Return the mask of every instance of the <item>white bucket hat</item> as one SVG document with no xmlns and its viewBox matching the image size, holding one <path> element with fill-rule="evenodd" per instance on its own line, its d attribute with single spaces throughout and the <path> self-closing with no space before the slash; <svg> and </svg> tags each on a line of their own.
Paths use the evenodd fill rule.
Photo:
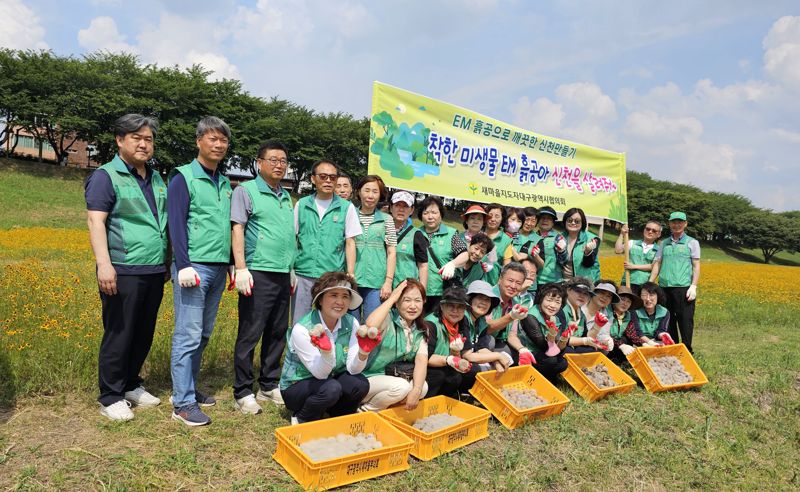
<svg viewBox="0 0 800 492">
<path fill-rule="evenodd" d="M 311 305 L 315 307 L 317 299 L 321 297 L 325 293 L 331 290 L 340 289 L 344 289 L 349 291 L 351 295 L 351 299 L 350 304 L 348 309 L 351 310 L 357 309 L 362 303 L 363 299 L 357 291 L 353 289 L 350 283 L 346 281 L 342 281 L 337 284 L 333 286 L 325 288 L 316 295 L 313 299 Z"/>
</svg>

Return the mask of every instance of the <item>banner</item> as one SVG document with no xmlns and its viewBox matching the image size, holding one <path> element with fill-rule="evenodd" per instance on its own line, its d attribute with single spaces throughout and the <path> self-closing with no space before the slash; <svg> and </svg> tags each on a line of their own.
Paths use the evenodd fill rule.
<svg viewBox="0 0 800 492">
<path fill-rule="evenodd" d="M 583 209 L 586 215 L 627 222 L 625 155 L 531 132 L 459 107 L 399 89 L 376 81 L 373 91 L 368 172 L 381 176 L 389 187 L 483 203 L 497 202 L 509 206 L 551 206 L 559 212 L 575 207 Z"/>
</svg>

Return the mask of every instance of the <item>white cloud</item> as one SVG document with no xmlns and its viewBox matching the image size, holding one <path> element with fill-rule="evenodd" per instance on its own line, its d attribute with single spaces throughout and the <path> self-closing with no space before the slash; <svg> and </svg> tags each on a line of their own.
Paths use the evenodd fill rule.
<svg viewBox="0 0 800 492">
<path fill-rule="evenodd" d="M 800 89 L 800 17 L 794 16 L 784 16 L 774 23 L 763 41 L 764 52 L 764 70 L 776 79 L 782 82 L 791 88 Z"/>
<path fill-rule="evenodd" d="M 93 18 L 88 28 L 79 30 L 78 35 L 78 39 L 79 45 L 91 51 L 100 50 L 115 52 L 119 52 L 136 53 L 136 49 L 125 41 L 125 37 L 119 32 L 116 23 L 113 18 L 106 16 Z"/>
<path fill-rule="evenodd" d="M 347 3 L 341 5 L 337 13 L 332 16 L 332 21 L 336 27 L 338 35 L 345 39 L 357 39 L 375 30 L 378 23 L 377 19 L 361 4 L 355 4 Z"/>
<path fill-rule="evenodd" d="M 703 125 L 696 117 L 672 117 L 660 115 L 652 110 L 631 112 L 627 117 L 625 127 L 625 132 L 634 137 L 648 139 L 658 139 L 662 141 L 682 141 L 688 139 L 697 139 L 703 132 Z"/>
<path fill-rule="evenodd" d="M 593 83 L 582 82 L 560 85 L 556 90 L 556 97 L 566 108 L 572 112 L 578 113 L 577 117 L 584 121 L 587 119 L 593 122 L 608 122 L 616 120 L 617 116 L 615 103 L 608 95 L 604 94 L 599 86 Z"/>
<path fill-rule="evenodd" d="M 800 132 L 787 130 L 782 128 L 774 128 L 770 130 L 770 133 L 781 140 L 791 143 L 796 144 L 800 144 Z"/>
<path fill-rule="evenodd" d="M 44 41 L 45 29 L 41 26 L 39 16 L 19 0 L 1 0 L 0 5 L 0 47 L 19 50 L 32 49 L 48 49 L 48 44 Z"/>
<path fill-rule="evenodd" d="M 314 24 L 304 1 L 289 2 L 285 0 L 259 0 L 254 8 L 239 6 L 229 22 L 229 29 L 238 50 L 244 52 L 256 50 L 267 50 L 284 47 L 291 47 L 295 49 L 303 49 L 311 40 L 310 35 L 314 29 Z M 350 14 L 355 17 L 359 15 L 356 10 Z"/>
<path fill-rule="evenodd" d="M 520 127 L 538 133 L 547 134 L 558 133 L 561 129 L 565 114 L 561 105 L 553 102 L 546 98 L 539 98 L 532 103 L 527 96 L 522 96 L 511 109 L 514 117 L 514 124 Z"/>
</svg>

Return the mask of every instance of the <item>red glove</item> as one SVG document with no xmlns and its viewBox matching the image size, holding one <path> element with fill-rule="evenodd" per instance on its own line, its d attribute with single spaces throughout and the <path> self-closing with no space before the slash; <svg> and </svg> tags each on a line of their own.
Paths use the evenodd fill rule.
<svg viewBox="0 0 800 492">
<path fill-rule="evenodd" d="M 526 318 L 528 314 L 528 308 L 523 306 L 520 304 L 515 304 L 509 313 L 510 317 L 514 320 L 521 320 Z"/>
<path fill-rule="evenodd" d="M 361 336 L 357 332 L 356 336 L 359 347 L 359 351 L 365 354 L 369 354 L 380 343 L 382 339 L 380 332 L 373 338 L 366 336 Z"/>
<path fill-rule="evenodd" d="M 446 361 L 447 365 L 448 365 L 458 372 L 462 373 L 466 373 L 471 370 L 472 364 L 468 361 L 457 356 L 447 356 Z"/>
<path fill-rule="evenodd" d="M 659 335 L 659 338 L 663 344 L 664 345 L 674 345 L 675 343 L 671 336 L 666 332 L 664 332 Z"/>
<path fill-rule="evenodd" d="M 550 331 L 554 333 L 552 334 L 557 334 L 558 330 L 558 328 L 554 321 L 548 319 L 548 320 L 544 321 Z"/>
<path fill-rule="evenodd" d="M 330 351 L 332 348 L 332 344 L 326 332 L 321 324 L 317 324 L 309 331 L 312 344 L 322 351 Z"/>
<path fill-rule="evenodd" d="M 614 348 L 613 347 L 613 342 L 614 341 L 610 342 L 611 346 L 599 341 L 599 340 L 595 338 L 591 338 L 592 342 L 600 349 L 605 351 L 609 351 Z"/>
<path fill-rule="evenodd" d="M 540 251 L 538 244 L 532 248 L 530 252 L 529 257 L 538 256 Z"/>
<path fill-rule="evenodd" d="M 596 328 L 597 327 L 601 327 L 605 325 L 608 321 L 608 319 L 602 311 L 598 311 L 595 315 L 594 319 Z"/>
<path fill-rule="evenodd" d="M 562 335 L 562 338 L 568 338 L 570 337 L 578 331 L 579 327 L 577 323 L 573 321 L 569 323 L 567 328 Z"/>
<path fill-rule="evenodd" d="M 231 291 L 236 287 L 235 278 L 235 266 L 231 265 L 230 265 L 228 269 L 228 275 L 229 283 L 227 287 L 227 291 Z"/>
<path fill-rule="evenodd" d="M 565 238 L 561 234 L 557 234 L 555 240 L 555 248 L 558 252 L 562 252 L 567 248 L 567 244 Z"/>
<path fill-rule="evenodd" d="M 519 352 L 519 361 L 518 365 L 522 366 L 523 365 L 532 365 L 536 364 L 536 360 L 530 350 L 526 348 L 522 348 Z"/>
<path fill-rule="evenodd" d="M 482 270 L 485 272 L 489 272 L 490 271 L 494 268 L 494 264 L 486 262 L 480 262 Z"/>
</svg>

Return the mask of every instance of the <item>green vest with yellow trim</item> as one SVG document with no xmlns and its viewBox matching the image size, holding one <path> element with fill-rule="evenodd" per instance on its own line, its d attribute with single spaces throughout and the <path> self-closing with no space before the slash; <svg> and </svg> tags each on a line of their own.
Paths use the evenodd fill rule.
<svg viewBox="0 0 800 492">
<path fill-rule="evenodd" d="M 253 270 L 286 273 L 292 268 L 297 253 L 296 246 L 292 200 L 288 192 L 283 190 L 279 197 L 259 174 L 256 179 L 248 181 L 240 185 L 248 193 L 252 206 L 252 213 L 245 226 L 245 260 L 248 268 Z"/>
<path fill-rule="evenodd" d="M 107 240 L 109 253 L 112 264 L 125 265 L 157 265 L 165 263 L 167 246 L 166 186 L 157 171 L 151 171 L 151 185 L 154 195 L 158 218 L 157 222 L 136 178 L 132 175 L 124 161 L 117 155 L 110 161 L 99 168 L 109 175 L 116 197 L 114 205 L 106 221 Z"/>
</svg>

